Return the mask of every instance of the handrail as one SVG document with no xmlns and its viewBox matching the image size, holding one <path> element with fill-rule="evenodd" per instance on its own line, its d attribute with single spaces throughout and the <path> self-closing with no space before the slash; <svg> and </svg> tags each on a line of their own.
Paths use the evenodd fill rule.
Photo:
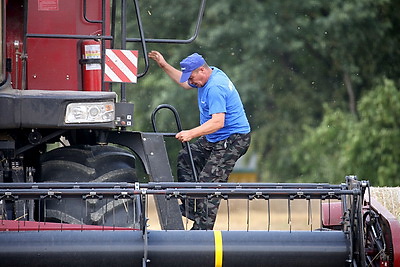
<svg viewBox="0 0 400 267">
<path fill-rule="evenodd" d="M 177 126 L 179 132 L 183 130 L 182 129 L 180 118 L 179 115 L 177 111 L 172 105 L 166 104 L 162 104 L 157 107 L 153 111 L 151 115 L 151 119 L 154 132 L 157 132 L 156 123 L 156 115 L 159 110 L 164 109 L 168 109 L 173 112 Z M 198 179 L 193 157 L 190 146 L 190 144 L 187 140 L 187 142 L 184 142 L 189 155 L 190 162 L 192 170 L 194 181 L 198 183 Z"/>
<path fill-rule="evenodd" d="M 206 2 L 206 0 L 202 0 L 198 14 L 197 21 L 194 33 L 193 34 L 190 38 L 186 39 L 174 39 L 170 38 L 164 39 L 165 38 L 155 39 L 152 38 L 148 39 L 144 39 L 145 42 L 150 43 L 165 43 L 184 44 L 188 44 L 192 42 L 198 37 L 198 32 L 199 34 L 200 27 L 204 13 Z M 140 42 L 142 38 L 127 38 L 128 43 L 129 42 Z"/>
<path fill-rule="evenodd" d="M 144 34 L 143 25 L 141 20 L 140 11 L 139 7 L 138 0 L 134 0 L 135 9 L 136 13 L 137 23 L 140 36 L 140 40 L 143 52 L 143 55 L 145 63 L 145 68 L 143 72 L 137 75 L 137 78 L 140 78 L 144 76 L 147 72 L 149 68 L 149 62 L 146 44 L 146 39 L 144 38 Z"/>
<path fill-rule="evenodd" d="M 92 20 L 88 18 L 86 13 L 87 9 L 87 0 L 84 0 L 83 3 L 83 16 L 85 20 L 86 21 L 90 23 L 103 23 L 103 20 Z M 105 1 L 101 2 L 104 3 L 104 2 Z"/>
</svg>

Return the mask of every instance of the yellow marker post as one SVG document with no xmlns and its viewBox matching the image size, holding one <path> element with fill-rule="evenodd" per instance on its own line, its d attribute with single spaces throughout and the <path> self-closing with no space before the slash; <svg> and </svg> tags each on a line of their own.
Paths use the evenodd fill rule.
<svg viewBox="0 0 400 267">
<path fill-rule="evenodd" d="M 215 249 L 215 267 L 222 267 L 223 257 L 223 248 L 222 235 L 221 231 L 214 231 Z"/>
</svg>

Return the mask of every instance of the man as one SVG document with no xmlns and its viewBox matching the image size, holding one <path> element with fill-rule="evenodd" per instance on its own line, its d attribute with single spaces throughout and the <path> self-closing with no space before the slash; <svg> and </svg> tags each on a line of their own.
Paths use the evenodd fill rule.
<svg viewBox="0 0 400 267">
<path fill-rule="evenodd" d="M 226 74 L 218 68 L 209 66 L 201 55 L 194 53 L 181 61 L 179 70 L 170 65 L 158 51 L 151 51 L 148 56 L 156 62 L 171 79 L 185 89 L 198 88 L 198 105 L 200 113 L 200 126 L 177 133 L 175 137 L 182 142 L 187 142 L 195 138 L 200 137 L 190 145 L 199 182 L 226 182 L 236 162 L 247 150 L 250 144 L 250 127 L 239 95 L 235 87 Z M 185 202 L 181 207 L 183 215 L 194 221 L 192 230 L 212 230 L 214 225 L 220 200 L 216 198 L 210 199 Z M 188 153 L 184 148 L 178 155 L 178 182 L 194 182 L 193 174 Z"/>
</svg>

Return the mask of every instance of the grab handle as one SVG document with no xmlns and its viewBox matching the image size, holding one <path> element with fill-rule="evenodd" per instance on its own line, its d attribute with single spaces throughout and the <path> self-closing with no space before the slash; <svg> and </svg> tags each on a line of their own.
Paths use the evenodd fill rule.
<svg viewBox="0 0 400 267">
<path fill-rule="evenodd" d="M 156 122 L 156 115 L 159 110 L 164 109 L 168 109 L 173 112 L 177 127 L 179 133 L 182 129 L 180 118 L 179 115 L 177 111 L 172 105 L 166 104 L 161 104 L 154 109 L 151 115 L 151 120 L 154 132 L 159 132 L 157 131 Z M 184 143 L 188 152 L 191 166 L 193 175 L 195 182 L 198 182 L 197 174 L 194 162 L 193 157 L 190 146 L 190 144 L 188 141 Z M 175 134 L 171 134 L 169 133 L 165 135 L 168 136 L 175 137 Z"/>
</svg>

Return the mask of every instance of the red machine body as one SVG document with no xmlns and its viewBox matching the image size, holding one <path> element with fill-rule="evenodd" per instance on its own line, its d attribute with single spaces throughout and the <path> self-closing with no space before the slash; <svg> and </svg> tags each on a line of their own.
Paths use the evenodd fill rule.
<svg viewBox="0 0 400 267">
<path fill-rule="evenodd" d="M 7 5 L 7 13 L 12 15 L 7 15 L 7 25 L 14 25 L 14 29 L 8 32 L 7 43 L 16 45 L 7 47 L 9 55 L 19 59 L 12 67 L 12 76 L 14 88 L 23 89 L 58 90 L 81 90 L 96 91 L 100 90 L 101 76 L 101 70 L 86 70 L 87 64 L 80 65 L 79 60 L 85 57 L 82 45 L 94 44 L 95 40 L 84 40 L 83 43 L 77 39 L 59 38 L 61 37 L 43 38 L 31 37 L 26 39 L 26 54 L 22 54 L 23 48 L 20 44 L 24 43 L 23 36 L 24 28 L 22 23 L 24 0 L 12 0 Z M 84 1 L 36 0 L 30 0 L 26 2 L 28 6 L 26 29 L 28 35 L 33 34 L 38 35 L 42 34 L 63 35 L 95 35 L 101 32 L 101 23 L 95 23 L 86 21 L 78 10 L 84 10 L 88 21 L 102 21 L 102 10 L 101 1 L 87 1 L 86 10 L 82 8 Z M 21 57 L 27 57 L 26 74 L 22 73 Z M 109 20 L 109 8 L 107 8 L 104 20 Z M 26 75 L 26 85 L 22 84 L 22 75 Z M 110 7 L 109 0 L 106 0 L 106 6 Z M 109 34 L 110 30 L 108 26 L 105 34 Z M 110 24 L 106 21 L 105 26 Z"/>
<path fill-rule="evenodd" d="M 6 220 L 2 220 L 0 223 L 0 232 L 13 232 L 15 231 L 19 232 L 30 231 L 83 231 L 96 230 L 100 231 L 131 230 L 129 231 L 136 230 L 140 229 L 125 228 L 121 227 L 105 226 L 92 225 L 72 224 L 68 224 L 45 222 L 24 221 Z"/>
<path fill-rule="evenodd" d="M 371 205 L 374 210 L 379 216 L 382 222 L 381 223 L 383 227 L 384 231 L 384 238 L 389 243 L 390 249 L 393 254 L 393 262 L 391 262 L 392 266 L 400 266 L 400 223 L 395 216 L 388 211 L 384 206 L 373 198 L 371 200 Z M 389 260 L 385 261 L 381 260 L 381 266 L 390 266 L 388 262 Z"/>
<path fill-rule="evenodd" d="M 376 216 L 374 219 L 378 220 L 381 227 L 370 232 L 376 233 L 374 237 L 365 236 L 367 245 L 370 244 L 370 247 L 373 247 L 373 239 L 381 238 L 384 241 L 385 245 L 380 252 L 370 248 L 366 252 L 373 255 L 379 255 L 381 252 L 381 256 L 376 259 L 380 263 L 379 267 L 386 267 L 393 266 L 395 267 L 400 266 L 400 223 L 394 215 L 380 203 L 372 197 L 369 203 L 365 203 L 371 205 L 363 209 L 364 216 L 369 217 L 366 223 L 370 225 L 372 220 L 369 214 L 369 207 L 370 207 Z M 322 223 L 325 228 L 332 229 L 339 229 L 342 227 L 341 220 L 343 213 L 343 209 L 340 202 L 333 203 L 324 203 L 322 206 Z M 384 251 L 389 254 L 389 257 L 384 256 Z"/>
<path fill-rule="evenodd" d="M 7 1 L 6 7 L 8 15 L 6 18 L 6 23 L 9 29 L 6 35 L 6 55 L 14 62 L 11 65 L 11 69 L 9 70 L 11 75 L 11 81 L 13 85 L 13 88 L 21 89 L 22 83 L 22 62 L 21 57 L 23 49 L 23 19 L 24 12 L 23 11 L 23 6 L 21 6 L 22 1 Z"/>
</svg>

